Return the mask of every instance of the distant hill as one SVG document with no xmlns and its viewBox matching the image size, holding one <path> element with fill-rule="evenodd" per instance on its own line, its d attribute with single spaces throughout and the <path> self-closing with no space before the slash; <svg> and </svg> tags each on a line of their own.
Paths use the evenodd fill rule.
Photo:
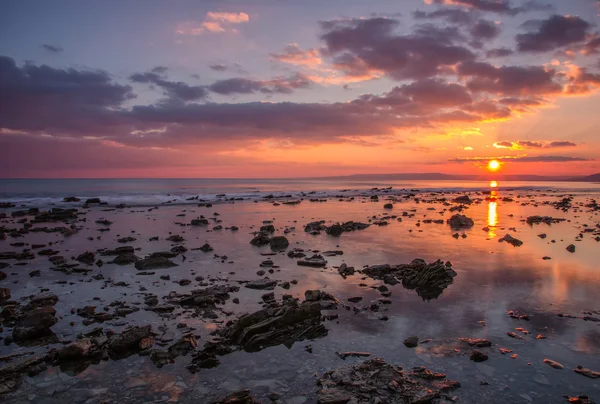
<svg viewBox="0 0 600 404">
<path fill-rule="evenodd" d="M 319 179 L 328 179 L 369 180 L 376 180 L 380 181 L 391 180 L 428 180 L 467 181 L 489 181 L 493 180 L 500 181 L 551 182 L 563 181 L 572 182 L 600 182 L 600 173 L 591 175 L 574 177 L 570 176 L 551 176 L 529 175 L 525 174 L 521 175 L 510 175 L 498 173 L 495 174 L 489 173 L 482 175 L 457 175 L 438 173 L 394 173 L 390 174 L 358 174 L 343 176 L 319 177 Z"/>
</svg>

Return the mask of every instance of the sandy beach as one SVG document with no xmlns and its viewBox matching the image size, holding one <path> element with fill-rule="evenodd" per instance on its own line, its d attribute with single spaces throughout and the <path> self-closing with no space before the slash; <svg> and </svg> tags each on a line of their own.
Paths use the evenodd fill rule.
<svg viewBox="0 0 600 404">
<path fill-rule="evenodd" d="M 384 366 L 401 366 L 401 387 L 414 403 L 428 390 L 441 402 L 564 402 L 564 396 L 597 395 L 600 366 L 600 307 L 597 300 L 600 278 L 597 268 L 599 237 L 597 194 L 591 191 L 485 190 L 478 192 L 418 192 L 378 189 L 325 197 L 279 193 L 249 200 L 233 200 L 224 194 L 207 203 L 194 200 L 150 206 L 117 206 L 86 199 L 61 204 L 61 208 L 3 205 L 1 224 L 2 305 L 1 388 L 3 402 L 53 403 L 68 400 L 79 403 L 124 402 L 243 402 L 246 393 L 259 402 L 304 403 L 331 403 L 354 397 L 385 397 L 385 393 L 363 393 L 349 387 L 325 390 L 327 372 L 355 365 L 354 378 L 373 383 L 371 372 Z M 412 369 L 423 366 L 446 377 L 425 377 Z M 371 367 L 361 370 L 355 367 L 364 362 Z"/>
</svg>

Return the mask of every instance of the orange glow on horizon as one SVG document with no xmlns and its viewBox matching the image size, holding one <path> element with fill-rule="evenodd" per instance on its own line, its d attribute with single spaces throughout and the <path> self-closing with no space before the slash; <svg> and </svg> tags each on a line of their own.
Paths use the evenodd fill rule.
<svg viewBox="0 0 600 404">
<path fill-rule="evenodd" d="M 490 183 L 490 187 L 493 188 L 497 188 L 498 186 L 498 182 L 496 181 L 491 181 Z"/>
</svg>

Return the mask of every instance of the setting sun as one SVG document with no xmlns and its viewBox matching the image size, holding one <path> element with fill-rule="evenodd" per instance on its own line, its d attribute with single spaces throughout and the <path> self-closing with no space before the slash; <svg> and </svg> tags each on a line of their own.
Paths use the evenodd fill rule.
<svg viewBox="0 0 600 404">
<path fill-rule="evenodd" d="M 488 164 L 488 169 L 491 171 L 497 171 L 500 167 L 500 162 L 496 160 L 490 160 Z"/>
</svg>

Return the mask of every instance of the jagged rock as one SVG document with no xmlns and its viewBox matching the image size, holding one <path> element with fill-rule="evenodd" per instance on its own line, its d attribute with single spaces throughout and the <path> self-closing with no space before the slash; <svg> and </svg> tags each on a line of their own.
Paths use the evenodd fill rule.
<svg viewBox="0 0 600 404">
<path fill-rule="evenodd" d="M 17 323 L 13 330 L 12 336 L 15 341 L 23 341 L 33 339 L 42 336 L 48 335 L 52 333 L 50 329 L 57 321 L 55 316 L 56 310 L 50 306 L 45 306 L 31 311 L 24 315 Z"/>
<path fill-rule="evenodd" d="M 94 346 L 92 342 L 89 338 L 85 338 L 73 342 L 70 344 L 58 350 L 58 356 L 60 360 L 67 360 L 84 358 L 89 356 Z"/>
<path fill-rule="evenodd" d="M 272 250 L 277 251 L 284 251 L 289 246 L 289 242 L 287 238 L 284 236 L 274 236 L 270 241 L 270 246 Z"/>
<path fill-rule="evenodd" d="M 506 234 L 503 238 L 499 239 L 499 242 L 507 242 L 507 243 L 512 245 L 515 247 L 519 247 L 524 244 L 523 243 L 522 241 L 513 237 L 509 234 Z"/>
<path fill-rule="evenodd" d="M 131 246 L 121 246 L 123 247 L 118 247 L 115 249 L 110 249 L 102 250 L 100 251 L 100 255 L 105 256 L 115 256 L 123 254 L 133 254 L 135 249 Z"/>
<path fill-rule="evenodd" d="M 334 224 L 326 229 L 326 233 L 329 235 L 336 237 L 340 236 L 343 232 L 344 231 L 341 225 L 339 224 Z"/>
<path fill-rule="evenodd" d="M 139 257 L 132 253 L 124 253 L 116 256 L 111 262 L 112 263 L 120 265 L 127 265 L 138 262 L 140 259 Z"/>
<path fill-rule="evenodd" d="M 274 289 L 278 282 L 275 280 L 268 279 L 264 278 L 266 279 L 261 279 L 249 282 L 245 284 L 245 287 L 251 289 L 266 290 L 270 290 Z"/>
<path fill-rule="evenodd" d="M 167 258 L 160 256 L 151 256 L 144 259 L 135 262 L 136 269 L 141 270 L 147 270 L 168 268 L 172 267 L 179 266 Z"/>
<path fill-rule="evenodd" d="M 213 251 L 213 247 L 211 246 L 207 243 L 205 243 L 201 248 L 200 246 L 200 250 L 204 252 L 208 252 Z"/>
<path fill-rule="evenodd" d="M 574 369 L 573 369 L 576 373 L 580 374 L 589 378 L 595 379 L 600 378 L 600 372 L 590 370 L 590 369 L 582 367 L 583 366 L 578 366 Z"/>
<path fill-rule="evenodd" d="M 113 337 L 110 341 L 109 346 L 110 350 L 117 352 L 121 352 L 129 350 L 138 347 L 139 343 L 142 339 L 150 337 L 151 333 L 151 325 L 147 325 L 145 326 L 137 326 L 130 328 L 119 334 Z"/>
<path fill-rule="evenodd" d="M 335 302 L 333 303 L 338 303 L 338 299 L 336 298 L 332 295 L 326 292 L 319 290 L 306 290 L 305 293 L 305 299 L 307 302 L 330 301 Z"/>
<path fill-rule="evenodd" d="M 301 266 L 312 267 L 322 267 L 326 266 L 327 262 L 322 256 L 318 255 L 313 255 L 312 257 L 303 259 L 297 261 L 297 265 Z"/>
<path fill-rule="evenodd" d="M 405 288 L 416 290 L 417 294 L 425 300 L 430 300 L 436 298 L 452 283 L 456 273 L 452 268 L 451 262 L 444 263 L 440 260 L 430 264 L 421 259 L 415 259 L 409 264 L 393 265 L 377 265 L 368 267 L 362 270 L 363 273 L 371 278 L 383 280 L 386 284 L 395 284 L 401 282 Z"/>
<path fill-rule="evenodd" d="M 211 404 L 255 404 L 256 402 L 251 395 L 250 390 L 242 390 L 230 394 L 222 398 L 220 398 L 212 402 Z"/>
<path fill-rule="evenodd" d="M 58 296 L 53 293 L 49 292 L 45 292 L 34 296 L 31 298 L 30 303 L 31 305 L 36 307 L 49 306 L 54 306 L 59 300 Z"/>
<path fill-rule="evenodd" d="M 469 356 L 470 360 L 471 360 L 475 362 L 482 362 L 488 360 L 488 355 L 482 352 L 477 350 L 473 350 L 470 354 Z"/>
<path fill-rule="evenodd" d="M 282 344 L 290 346 L 297 341 L 325 336 L 328 332 L 321 321 L 321 305 L 314 302 L 305 302 L 299 305 L 294 300 L 283 304 L 240 317 L 236 322 L 216 333 L 226 340 L 228 345 L 236 346 L 248 352 L 254 352 L 259 351 L 267 347 Z"/>
<path fill-rule="evenodd" d="M 209 223 L 207 219 L 201 218 L 203 219 L 194 219 L 191 221 L 191 225 L 194 226 L 207 226 Z"/>
<path fill-rule="evenodd" d="M 380 358 L 375 358 L 364 362 L 324 373 L 317 383 L 320 388 L 317 393 L 317 403 L 322 404 L 367 403 L 379 403 L 402 404 L 410 403 L 433 404 L 454 402 L 454 400 L 445 393 L 460 387 L 460 383 L 445 379 L 445 374 L 432 372 L 423 367 L 415 368 L 411 371 L 405 371 L 401 367 L 390 365 Z"/>
<path fill-rule="evenodd" d="M 474 221 L 466 216 L 458 214 L 454 214 L 448 221 L 449 225 L 454 229 L 467 228 L 473 227 L 474 225 Z"/>
<path fill-rule="evenodd" d="M 338 271 L 338 273 L 344 278 L 355 273 L 355 271 L 354 267 L 348 267 L 347 264 L 343 263 L 339 266 Z"/>
<path fill-rule="evenodd" d="M 311 222 L 305 225 L 304 227 L 304 231 L 310 233 L 323 231 L 327 229 L 328 228 L 324 225 L 325 221 L 323 220 L 321 221 L 317 221 Z"/>
<path fill-rule="evenodd" d="M 257 234 L 250 242 L 250 244 L 256 246 L 261 246 L 270 244 L 271 239 L 267 236 L 264 234 Z"/>
<path fill-rule="evenodd" d="M 77 261 L 90 265 L 94 263 L 95 259 L 95 254 L 92 252 L 86 252 L 84 253 L 79 255 L 76 259 Z"/>
<path fill-rule="evenodd" d="M 230 293 L 238 292 L 240 288 L 237 286 L 220 285 L 214 286 L 205 289 L 192 291 L 190 295 L 186 295 L 180 298 L 178 303 L 183 306 L 210 307 L 214 308 L 217 303 L 224 304 L 230 297 Z"/>
</svg>

